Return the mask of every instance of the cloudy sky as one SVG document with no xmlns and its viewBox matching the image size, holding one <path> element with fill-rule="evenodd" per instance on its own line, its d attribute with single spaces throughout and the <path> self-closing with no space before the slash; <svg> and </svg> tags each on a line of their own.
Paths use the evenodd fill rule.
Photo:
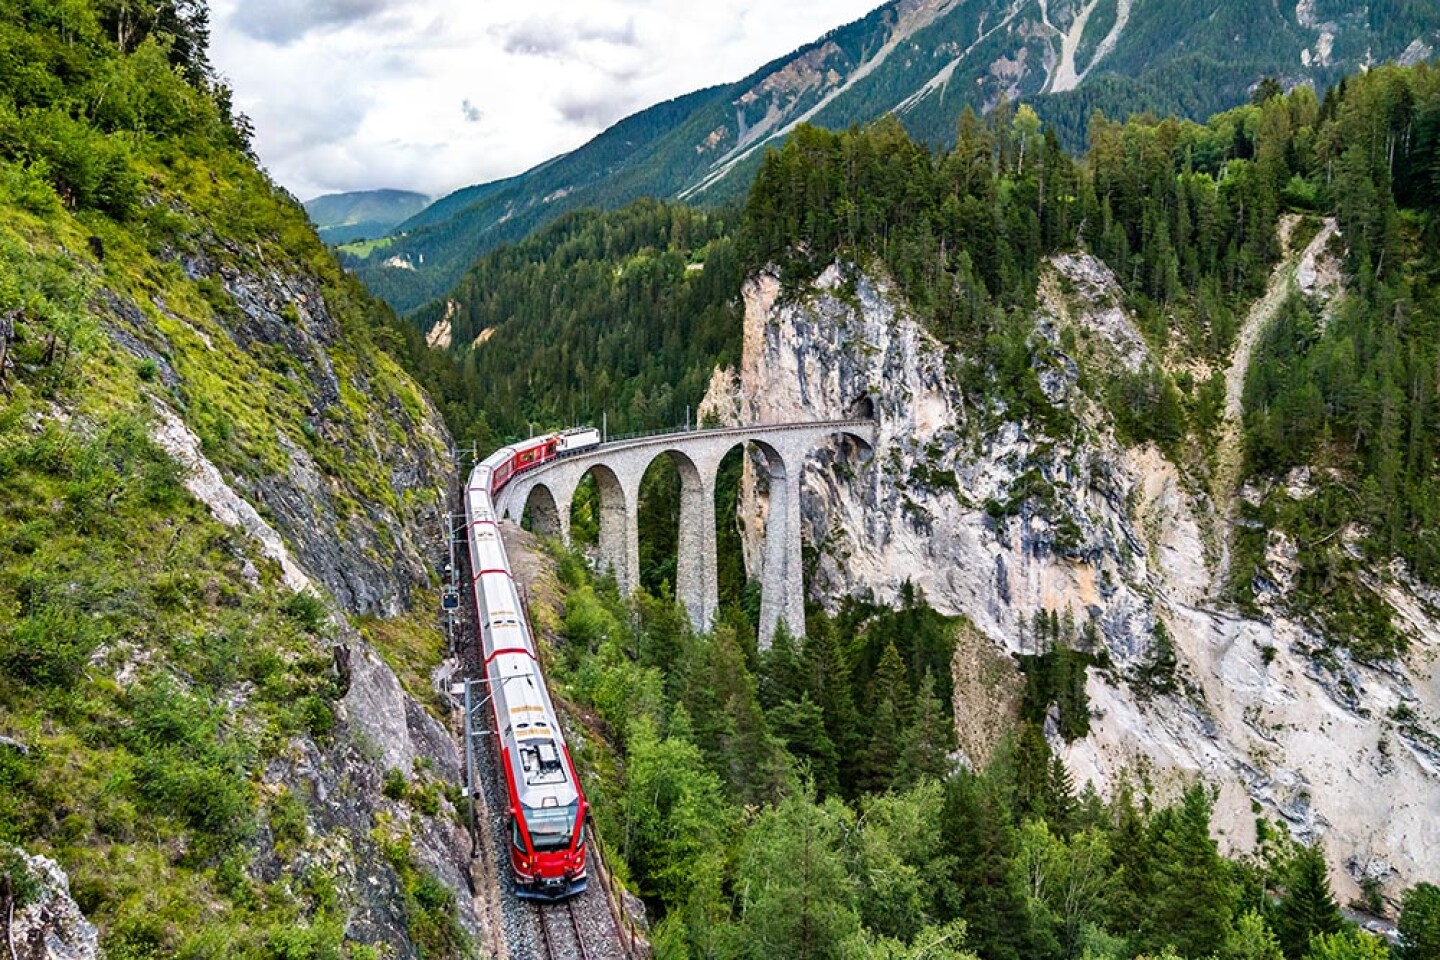
<svg viewBox="0 0 1440 960">
<path fill-rule="evenodd" d="M 237 104 L 255 123 L 257 152 L 274 177 L 303 200 L 331 192 L 387 187 L 411 189 L 437 196 L 459 187 L 506 177 L 578 146 L 620 118 L 658 102 L 710 85 L 738 80 L 761 65 L 878 6 L 881 0 L 705 0 L 239 0 L 212 0 L 212 61 L 234 86 Z"/>
</svg>

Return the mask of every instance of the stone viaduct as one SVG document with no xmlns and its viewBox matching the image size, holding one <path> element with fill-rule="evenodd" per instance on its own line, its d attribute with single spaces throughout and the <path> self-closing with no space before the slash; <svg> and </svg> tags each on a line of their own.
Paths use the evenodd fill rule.
<svg viewBox="0 0 1440 960">
<path fill-rule="evenodd" d="M 716 478 L 722 459 L 738 445 L 749 443 L 760 452 L 770 482 L 761 589 L 760 644 L 766 647 L 782 620 L 796 636 L 804 633 L 804 598 L 801 560 L 800 477 L 806 458 L 820 443 L 838 436 L 856 440 L 863 456 L 872 453 L 877 428 L 872 420 L 833 421 L 703 429 L 611 441 L 552 460 L 519 476 L 503 488 L 496 502 L 496 515 L 519 522 L 527 508 L 536 531 L 570 541 L 570 514 L 575 491 L 587 473 L 594 475 L 599 493 L 601 559 L 614 573 L 622 592 L 632 592 L 639 584 L 638 504 L 641 481 L 648 467 L 660 456 L 672 457 L 682 481 L 675 592 L 697 629 L 708 629 L 718 607 L 715 502 Z"/>
</svg>

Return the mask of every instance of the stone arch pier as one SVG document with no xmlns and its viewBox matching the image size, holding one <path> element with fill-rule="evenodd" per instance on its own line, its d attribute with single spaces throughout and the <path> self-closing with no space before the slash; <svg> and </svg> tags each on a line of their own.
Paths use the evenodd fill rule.
<svg viewBox="0 0 1440 960">
<path fill-rule="evenodd" d="M 766 523 L 759 642 L 766 647 L 782 621 L 797 635 L 804 633 L 804 599 L 801 554 L 800 479 L 805 460 L 818 444 L 838 436 L 852 439 L 864 455 L 872 450 L 877 429 L 871 419 L 693 430 L 611 442 L 555 459 L 515 478 L 501 492 L 496 505 L 499 516 L 518 521 L 528 508 L 537 531 L 569 541 L 570 508 L 577 488 L 587 474 L 595 475 L 600 499 L 600 556 L 613 572 L 623 592 L 633 591 L 639 584 L 638 508 L 641 479 L 655 458 L 669 455 L 678 469 L 682 489 L 675 594 L 698 629 L 710 627 L 718 606 L 715 512 L 716 477 L 722 460 L 736 445 L 749 444 L 758 450 L 769 480 L 769 509 Z"/>
</svg>

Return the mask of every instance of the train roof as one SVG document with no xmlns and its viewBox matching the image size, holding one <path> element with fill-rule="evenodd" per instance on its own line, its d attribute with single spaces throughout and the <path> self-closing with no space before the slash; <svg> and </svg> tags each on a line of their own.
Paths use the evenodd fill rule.
<svg viewBox="0 0 1440 960">
<path fill-rule="evenodd" d="M 505 654 L 495 658 L 489 675 L 496 690 L 497 713 L 503 725 L 502 740 L 510 752 L 510 764 L 519 799 L 526 807 L 564 806 L 578 800 L 579 793 L 564 753 L 564 740 L 551 702 L 534 661 L 524 654 Z"/>
</svg>

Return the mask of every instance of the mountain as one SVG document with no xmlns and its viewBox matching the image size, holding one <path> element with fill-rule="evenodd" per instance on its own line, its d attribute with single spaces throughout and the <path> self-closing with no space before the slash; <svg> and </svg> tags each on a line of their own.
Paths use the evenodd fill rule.
<svg viewBox="0 0 1440 960">
<path fill-rule="evenodd" d="M 441 492 L 454 478 L 448 432 L 425 395 L 387 353 L 394 315 L 341 269 L 294 200 L 259 170 L 204 55 L 204 4 L 79 2 L 0 5 L 0 482 L 0 903 L 13 956 L 137 957 L 461 956 L 476 924 L 465 873 L 471 855 L 452 789 L 462 770 L 428 674 L 446 645 L 435 616 Z"/>
<path fill-rule="evenodd" d="M 1205 127 L 1168 120 L 1096 123 L 1083 167 L 1018 123 L 965 125 L 954 151 L 931 158 L 891 122 L 837 135 L 805 127 L 764 164 L 751 192 L 740 249 L 746 266 L 742 363 L 716 376 L 701 415 L 740 424 L 836 419 L 871 408 L 880 431 L 871 462 L 857 469 L 841 443 L 815 454 L 801 484 L 811 595 L 842 618 L 855 602 L 906 609 L 916 596 L 967 625 L 981 650 L 956 659 L 956 727 L 972 763 L 1005 749 L 993 715 L 1007 685 L 1027 690 L 1014 712 L 1038 725 L 1075 783 L 1111 795 L 1139 770 L 1164 793 L 1202 779 L 1215 791 L 1217 839 L 1231 853 L 1263 851 L 1274 828 L 1322 851 L 1341 897 L 1398 903 L 1406 887 L 1435 874 L 1440 783 L 1440 464 L 1435 455 L 1440 429 L 1440 256 L 1440 70 L 1427 66 L 1369 70 L 1321 102 L 1306 88 L 1216 116 Z M 748 556 L 763 562 L 768 479 L 758 458 L 747 462 L 739 512 Z M 1083 663 L 1069 681 L 1044 689 L 1036 662 L 1074 656 Z"/>
<path fill-rule="evenodd" d="M 905 783 L 897 745 L 918 739 L 931 638 L 957 644 L 930 680 L 952 676 L 956 739 L 971 770 L 1000 767 L 1025 784 L 1001 790 L 988 819 L 951 800 L 973 775 L 950 778 L 943 816 L 977 844 L 1036 828 L 1036 810 L 1060 832 L 1114 829 L 1141 792 L 1157 803 L 1213 788 L 1214 824 L 1197 805 L 1198 836 L 1255 866 L 1253 908 L 1223 888 L 1176 893 L 1178 907 L 1212 937 L 1290 887 L 1279 867 L 1293 838 L 1323 853 L 1336 891 L 1384 912 L 1436 869 L 1440 799 L 1440 336 L 1440 69 L 1376 67 L 1328 91 L 1267 89 L 1202 124 L 1155 117 L 1093 123 L 1086 155 L 1071 155 L 1026 107 L 962 124 L 954 148 L 935 153 L 892 119 L 837 133 L 805 125 L 760 164 L 738 230 L 715 236 L 671 206 L 643 200 L 614 213 L 579 212 L 481 259 L 447 301 L 417 313 L 453 340 L 428 354 L 474 378 L 475 394 L 563 424 L 618 369 L 692 389 L 708 349 L 717 363 L 699 420 L 771 424 L 875 413 L 880 440 L 867 458 L 845 443 L 817 450 L 799 477 L 809 607 L 805 636 L 756 651 L 751 587 L 764 575 L 766 518 L 774 515 L 764 457 L 735 457 L 742 478 L 716 486 L 737 509 L 717 526 L 739 571 L 721 575 L 721 625 L 709 635 L 677 629 L 663 568 L 649 579 L 660 600 L 627 607 L 607 588 L 585 588 L 574 557 L 559 560 L 559 577 L 576 588 L 547 622 L 562 625 L 579 657 L 573 689 L 624 742 L 634 805 L 606 811 L 614 834 L 686 837 L 677 854 L 637 841 L 631 875 L 670 912 L 655 930 L 691 925 L 691 943 L 736 908 L 723 864 L 754 863 L 755 837 L 714 855 L 709 907 L 664 879 L 694 876 L 695 851 L 737 836 L 654 811 L 655 782 L 723 793 L 737 806 L 767 803 L 778 737 L 835 816 L 838 795 L 875 815 L 876 790 Z M 658 533 L 679 528 L 684 484 L 661 456 L 639 484 L 635 529 L 642 557 Z M 926 900 L 902 926 L 962 918 L 976 950 L 1013 926 L 991 922 L 1006 871 L 987 867 L 987 897 Z M 1094 907 L 1092 922 L 1130 941 L 1124 953 L 1160 954 L 1177 918 L 1151 919 L 1143 900 Z M 1128 859 L 1171 828 L 1160 819 L 1153 832 L 1121 827 L 1101 872 L 1147 878 L 1136 890 L 1174 890 L 1175 873 Z M 690 273 L 745 277 L 730 311 L 704 330 L 684 327 Z M 974 865 L 976 848 L 938 830 L 914 854 Z M 813 897 L 843 913 L 855 886 L 838 882 Z M 572 528 L 595 534 L 595 501 L 576 498 Z M 1058 802 L 1042 801 L 1025 767 L 1042 770 Z M 1031 857 L 1035 835 L 993 858 Z M 1089 784 L 1118 811 L 1074 797 Z M 942 801 L 921 792 L 912 801 L 931 816 Z M 1052 922 L 1020 910 L 1020 926 Z M 886 659 L 909 675 L 891 683 Z M 864 918 L 880 930 L 888 909 Z"/>
<path fill-rule="evenodd" d="M 1234 0 L 1185 5 L 1156 0 L 896 0 L 735 82 L 710 88 L 650 108 L 621 121 L 580 148 L 511 179 L 460 191 L 398 229 L 382 254 L 346 259 L 372 290 L 404 313 L 445 292 L 483 251 L 524 236 L 561 213 L 582 207 L 612 208 L 644 195 L 720 205 L 742 197 L 762 155 L 803 121 L 838 130 L 894 112 L 912 135 L 935 146 L 949 144 L 963 109 L 992 110 L 1002 97 L 1029 102 L 1070 147 L 1084 143 L 1086 123 L 1096 108 L 1118 117 L 1144 109 L 1199 119 L 1248 99 L 1261 78 L 1274 77 L 1285 87 L 1308 83 L 1322 90 L 1345 73 L 1391 59 L 1414 63 L 1431 57 L 1440 43 L 1440 5 L 1433 0 L 1387 0 L 1362 7 L 1343 0 L 1306 0 L 1293 6 Z"/>
<path fill-rule="evenodd" d="M 306 202 L 304 208 L 324 240 L 333 245 L 383 237 L 400 223 L 421 213 L 430 202 L 430 198 L 422 194 L 406 191 L 386 189 L 325 195 Z"/>
</svg>

